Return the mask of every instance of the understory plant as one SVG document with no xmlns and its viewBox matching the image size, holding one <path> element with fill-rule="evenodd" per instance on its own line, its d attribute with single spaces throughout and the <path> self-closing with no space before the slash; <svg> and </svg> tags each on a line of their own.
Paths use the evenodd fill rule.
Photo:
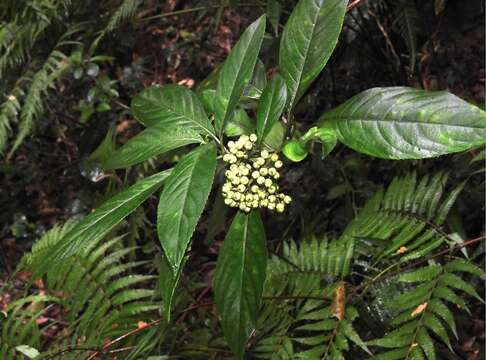
<svg viewBox="0 0 486 360">
<path fill-rule="evenodd" d="M 223 63 L 194 91 L 179 85 L 152 86 L 133 98 L 132 115 L 146 128 L 118 148 L 107 148 L 98 165 L 106 173 L 135 166 L 160 155 L 171 154 L 175 165 L 138 181 L 110 199 L 81 220 L 53 229 L 35 244 L 31 253 L 25 256 L 20 268 L 33 271 L 33 279 L 45 276 L 50 295 L 13 302 L 2 325 L 2 359 L 39 349 L 39 330 L 35 320 L 40 313 L 30 304 L 59 302 L 68 315 L 69 329 L 57 346 L 40 354 L 38 358 L 60 356 L 67 358 L 110 356 L 117 347 L 126 359 L 165 358 L 217 358 L 206 349 L 217 349 L 222 358 L 302 359 L 354 359 L 362 356 L 377 359 L 436 359 L 443 346 L 452 351 L 451 336 L 457 337 L 454 315 L 456 307 L 468 313 L 468 300 L 483 301 L 472 283 L 485 277 L 483 271 L 469 258 L 456 254 L 457 242 L 442 227 L 465 182 L 454 189 L 447 188 L 448 173 L 442 171 L 422 178 L 413 173 L 395 178 L 387 188 L 376 191 L 339 236 L 312 236 L 295 241 L 287 239 L 269 255 L 261 212 L 278 217 L 297 201 L 289 196 L 283 174 L 296 163 L 311 155 L 325 162 L 339 142 L 358 152 L 390 161 L 431 158 L 476 148 L 486 143 L 486 112 L 447 92 L 432 92 L 405 87 L 373 88 L 360 93 L 326 113 L 305 129 L 294 114 L 294 109 L 328 61 L 338 41 L 348 4 L 346 0 L 299 0 L 281 33 L 278 66 L 269 78 L 259 55 L 266 31 L 266 16 L 260 17 L 246 29 Z M 204 269 L 211 278 L 217 321 L 208 314 L 207 327 L 221 329 L 224 338 L 186 333 L 181 325 L 188 311 L 180 283 L 191 252 L 193 234 L 212 194 L 227 206 L 236 210 L 217 258 L 214 272 Z M 160 246 L 149 275 L 138 270 L 147 259 L 137 260 L 136 247 L 126 247 L 116 231 L 121 223 L 159 190 L 156 231 Z"/>
</svg>

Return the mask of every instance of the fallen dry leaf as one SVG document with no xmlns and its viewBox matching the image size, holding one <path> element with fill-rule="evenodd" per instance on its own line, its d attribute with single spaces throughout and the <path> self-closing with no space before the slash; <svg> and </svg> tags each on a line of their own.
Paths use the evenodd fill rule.
<svg viewBox="0 0 486 360">
<path fill-rule="evenodd" d="M 422 304 L 421 304 L 417 306 L 413 312 L 411 314 L 412 318 L 413 317 L 423 312 L 427 307 L 427 302 Z"/>
<path fill-rule="evenodd" d="M 147 323 L 143 321 L 139 321 L 137 324 L 137 326 L 139 329 L 147 327 L 148 325 Z"/>
<path fill-rule="evenodd" d="M 345 302 L 346 298 L 345 289 L 345 284 L 343 281 L 336 289 L 334 294 L 333 305 L 333 315 L 340 321 L 344 319 L 345 313 Z"/>
<path fill-rule="evenodd" d="M 408 247 L 402 246 L 397 250 L 396 254 L 402 254 L 406 252 L 407 252 L 408 249 L 406 248 Z"/>
</svg>

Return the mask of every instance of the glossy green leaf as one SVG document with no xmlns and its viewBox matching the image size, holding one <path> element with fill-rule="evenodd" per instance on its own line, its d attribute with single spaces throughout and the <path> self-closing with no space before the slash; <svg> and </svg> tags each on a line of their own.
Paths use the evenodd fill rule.
<svg viewBox="0 0 486 360">
<path fill-rule="evenodd" d="M 289 107 L 293 108 L 312 82 L 323 69 L 335 48 L 341 30 L 348 0 L 300 0 L 294 9 L 285 26 L 280 44 L 279 63 L 279 70 L 287 84 L 289 95 Z"/>
<path fill-rule="evenodd" d="M 245 31 L 226 59 L 219 74 L 216 95 L 214 100 L 215 120 L 215 126 L 218 132 L 221 133 L 225 123 L 232 112 L 238 103 L 246 85 L 250 82 L 260 49 L 265 30 L 265 16 L 262 16 L 250 25 Z"/>
<path fill-rule="evenodd" d="M 169 126 L 163 123 L 159 123 L 149 127 L 131 139 L 120 148 L 110 154 L 110 156 L 102 163 L 105 170 L 123 168 L 143 162 L 155 156 L 189 144 L 204 142 L 198 131 L 194 129 L 171 125 Z"/>
<path fill-rule="evenodd" d="M 267 259 L 264 228 L 259 211 L 253 211 L 247 215 L 239 211 L 235 217 L 224 241 L 223 246 L 219 253 L 214 280 L 215 301 L 220 315 L 224 334 L 237 359 L 243 358 L 245 344 L 256 325 L 257 314 L 259 309 L 265 278 L 265 272 Z"/>
<path fill-rule="evenodd" d="M 281 76 L 276 73 L 265 88 L 258 104 L 257 117 L 257 124 L 256 128 L 259 141 L 262 142 L 268 134 L 276 122 L 278 121 L 284 110 L 287 98 L 287 91 L 285 82 Z"/>
<path fill-rule="evenodd" d="M 216 149 L 214 145 L 210 144 L 200 147 L 188 154 L 176 165 L 165 186 L 160 197 L 158 209 L 157 230 L 159 239 L 168 261 L 174 272 L 178 271 L 187 248 L 200 216 L 204 208 L 212 186 L 216 165 Z"/>
<path fill-rule="evenodd" d="M 333 110 L 323 114 L 320 123 L 322 127 L 334 129 L 339 140 L 354 150 L 370 155 L 387 159 L 415 159 L 435 157 L 440 155 L 462 151 L 486 144 L 486 113 L 478 108 L 447 92 L 430 92 L 404 87 L 391 87 L 389 88 L 374 88 L 360 93 Z"/>
<path fill-rule="evenodd" d="M 83 219 L 57 243 L 50 255 L 46 257 L 44 263 L 47 267 L 53 261 L 65 258 L 85 248 L 88 243 L 97 241 L 102 238 L 107 234 L 126 217 L 158 189 L 169 176 L 172 170 L 171 169 L 159 173 L 142 180 L 116 195 L 104 203 L 98 208 Z M 42 265 L 38 270 L 39 275 L 47 269 Z"/>
<path fill-rule="evenodd" d="M 198 98 L 191 90 L 179 85 L 168 85 L 164 86 L 153 86 L 143 91 L 134 98 L 132 102 L 132 107 L 133 113 L 136 119 L 146 126 L 150 126 L 158 124 L 168 126 L 172 125 L 181 127 L 194 129 L 211 136 L 215 136 L 214 129 L 207 116 Z"/>
<path fill-rule="evenodd" d="M 295 162 L 299 162 L 306 158 L 308 154 L 308 153 L 305 148 L 298 140 L 290 140 L 290 141 L 286 143 L 282 149 L 283 154 L 290 160 Z"/>
</svg>

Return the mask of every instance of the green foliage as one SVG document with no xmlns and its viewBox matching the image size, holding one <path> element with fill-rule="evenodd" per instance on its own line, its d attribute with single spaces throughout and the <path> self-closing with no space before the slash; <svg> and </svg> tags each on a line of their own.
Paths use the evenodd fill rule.
<svg viewBox="0 0 486 360">
<path fill-rule="evenodd" d="M 24 351 L 20 351 L 26 347 L 37 350 L 41 347 L 41 330 L 36 321 L 39 317 L 43 315 L 46 305 L 60 302 L 60 299 L 52 296 L 40 295 L 31 295 L 12 302 L 5 311 L 1 313 L 2 318 L 0 325 L 1 334 L 0 335 L 0 352 L 1 358 L 7 360 L 19 358 Z"/>
<path fill-rule="evenodd" d="M 45 285 L 46 291 L 62 295 L 55 296 L 29 296 L 11 304 L 12 311 L 7 311 L 8 321 L 2 325 L 3 334 L 9 338 L 3 340 L 1 349 L 4 354 L 13 354 L 11 346 L 26 345 L 40 349 L 40 332 L 35 320 L 44 313 L 52 302 L 59 303 L 66 313 L 66 320 L 69 326 L 64 336 L 59 336 L 55 345 L 46 353 L 42 353 L 41 358 L 48 357 L 74 345 L 87 349 L 72 355 L 65 354 L 63 358 L 79 358 L 83 353 L 89 356 L 89 350 L 103 345 L 104 339 L 119 336 L 136 327 L 137 322 L 145 319 L 160 308 L 160 303 L 153 300 L 155 292 L 146 285 L 151 284 L 156 277 L 138 272 L 139 267 L 145 262 L 128 260 L 129 256 L 135 252 L 136 248 L 124 246 L 122 236 L 106 239 L 99 237 L 77 253 L 64 258 L 62 262 L 49 269 Z M 18 270 L 33 271 L 43 264 L 45 258 L 67 234 L 79 227 L 79 223 L 70 220 L 64 225 L 53 228 L 34 244 L 32 251 L 24 256 Z M 32 310 L 25 310 L 26 305 Z M 24 325 L 27 319 L 29 326 Z M 13 358 L 5 355 L 5 359 Z"/>
<path fill-rule="evenodd" d="M 450 262 L 443 266 L 436 264 L 431 264 L 397 276 L 396 281 L 397 285 L 405 283 L 413 283 L 415 287 L 404 292 L 388 303 L 387 307 L 396 313 L 390 323 L 390 330 L 384 337 L 369 342 L 369 344 L 392 350 L 382 353 L 374 358 L 379 359 L 387 359 L 392 358 L 392 354 L 400 354 L 400 358 L 408 359 L 423 358 L 431 360 L 437 358 L 433 338 L 436 337 L 452 351 L 449 332 L 458 337 L 453 313 L 448 306 L 454 305 L 463 310 L 469 311 L 463 299 L 456 291 L 460 291 L 479 300 L 483 301 L 477 293 L 474 287 L 457 275 L 457 271 L 466 271 L 474 274 L 484 279 L 484 274 L 481 269 L 470 263 L 458 259 Z"/>
<path fill-rule="evenodd" d="M 101 163 L 102 168 L 106 170 L 111 170 L 120 168 L 124 168 L 144 162 L 160 154 L 191 144 L 204 142 L 197 130 L 187 127 L 171 126 L 164 123 L 160 123 L 149 127 L 132 138 L 120 148 L 115 151 L 111 151 Z"/>
<path fill-rule="evenodd" d="M 342 25 L 348 0 L 334 0 L 330 1 L 318 0 L 301 0 L 297 4 L 286 25 L 283 32 L 280 47 L 279 61 L 280 71 L 287 85 L 289 94 L 288 98 L 289 108 L 293 108 L 312 82 L 323 69 L 335 48 Z"/>
<path fill-rule="evenodd" d="M 260 142 L 265 140 L 266 137 L 274 125 L 280 118 L 284 110 L 287 99 L 287 89 L 283 78 L 276 73 L 265 88 L 260 98 L 258 110 L 256 117 L 256 129 Z"/>
<path fill-rule="evenodd" d="M 415 66 L 417 54 L 417 37 L 420 31 L 418 10 L 414 2 L 410 0 L 400 0 L 392 3 L 396 18 L 395 19 L 395 24 L 397 30 L 404 40 L 407 46 L 409 53 L 409 64 L 410 72 L 413 72 Z"/>
<path fill-rule="evenodd" d="M 268 359 L 328 359 L 343 358 L 345 352 L 349 350 L 348 340 L 368 352 L 366 345 L 354 329 L 353 322 L 358 316 L 356 308 L 346 304 L 345 283 L 341 279 L 349 275 L 354 253 L 354 240 L 342 241 L 313 238 L 297 245 L 293 242 L 284 243 L 282 255 L 272 257 L 267 269 L 267 278 L 264 289 L 266 301 L 260 313 L 259 326 L 261 332 L 253 352 L 257 358 Z M 281 298 L 288 298 L 282 302 Z"/>
<path fill-rule="evenodd" d="M 343 234 L 342 238 L 353 237 L 363 239 L 361 251 L 377 260 L 387 257 L 394 257 L 396 261 L 404 262 L 425 256 L 445 243 L 448 239 L 440 227 L 443 223 L 451 207 L 465 184 L 463 184 L 447 194 L 445 186 L 449 174 L 440 172 L 431 177 L 425 176 L 419 181 L 414 173 L 401 177 L 395 178 L 386 191 L 378 191 L 367 203 L 356 218 L 349 224 Z"/>
<path fill-rule="evenodd" d="M 225 239 L 224 245 L 219 254 L 214 280 L 215 299 L 221 318 L 221 324 L 228 343 L 238 359 L 243 359 L 245 343 L 256 327 L 257 316 L 265 278 L 265 271 L 267 259 L 264 228 L 259 212 L 254 211 L 248 215 L 240 212 L 235 217 Z"/>
<path fill-rule="evenodd" d="M 34 268 L 37 276 L 42 275 L 53 263 L 79 252 L 91 242 L 95 242 L 101 239 L 105 236 L 117 225 L 158 189 L 170 174 L 172 170 L 166 170 L 145 179 L 126 189 L 107 201 L 77 224 L 71 231 L 57 241 L 46 255 L 40 259 L 38 263 Z"/>
<path fill-rule="evenodd" d="M 215 124 L 216 130 L 221 133 L 230 114 L 235 108 L 239 101 L 245 87 L 249 83 L 251 79 L 265 31 L 265 22 L 266 18 L 262 16 L 248 27 L 232 50 L 222 67 L 220 71 L 214 100 Z"/>
<path fill-rule="evenodd" d="M 332 111 L 324 113 L 321 119 L 321 126 L 335 130 L 339 141 L 355 150 L 369 155 L 387 159 L 415 159 L 435 157 L 445 154 L 468 150 L 485 144 L 486 126 L 486 112 L 485 112 L 453 95 L 445 92 L 429 92 L 403 87 L 392 88 L 374 88 L 361 93 L 352 98 Z"/>
<path fill-rule="evenodd" d="M 203 108 L 195 94 L 189 90 L 179 85 L 170 85 L 163 87 L 156 86 L 145 90 L 135 97 L 132 104 L 133 114 L 142 124 L 149 127 L 155 125 L 180 127 L 180 128 L 197 130 L 203 134 L 208 134 L 214 136 L 215 133 L 212 125 L 209 121 Z"/>
<path fill-rule="evenodd" d="M 106 34 L 113 31 L 127 19 L 133 15 L 140 4 L 141 0 L 126 0 L 112 9 L 108 7 L 109 20 L 107 24 L 95 24 L 101 27 L 99 37 L 93 38 L 85 20 L 92 20 L 84 11 L 93 7 L 92 1 L 64 0 L 59 1 L 41 0 L 32 0 L 19 2 L 14 0 L 5 0 L 0 11 L 2 22 L 0 33 L 0 76 L 2 80 L 1 89 L 5 95 L 0 108 L 0 155 L 5 152 L 12 125 L 18 123 L 15 139 L 7 156 L 11 157 L 32 130 L 36 121 L 43 113 L 49 96 L 70 68 L 77 62 L 83 47 L 91 45 L 91 51 L 94 51 L 97 45 Z"/>
<path fill-rule="evenodd" d="M 216 164 L 216 148 L 211 144 L 200 147 L 188 154 L 178 163 L 169 177 L 160 197 L 158 209 L 157 228 L 158 236 L 171 269 L 175 274 L 179 273 L 185 254 L 198 221 L 203 211 L 212 186 Z M 171 286 L 176 286 L 176 282 Z"/>
<path fill-rule="evenodd" d="M 125 178 L 139 181 L 112 197 L 80 221 L 53 229 L 36 243 L 19 268 L 33 271 L 33 280 L 45 275 L 47 291 L 60 297 L 27 298 L 12 305 L 8 320 L 2 324 L 2 351 L 12 357 L 19 351 L 30 352 L 41 347 L 36 319 L 40 312 L 27 310 L 27 304 L 58 300 L 66 311 L 68 333 L 40 356 L 69 353 L 66 358 L 76 358 L 69 348 L 81 344 L 91 349 L 80 349 L 82 355 L 109 355 L 103 343 L 112 338 L 129 360 L 151 355 L 190 358 L 216 358 L 215 352 L 243 359 L 246 351 L 258 359 L 338 359 L 362 357 L 372 349 L 378 359 L 435 358 L 435 344 L 439 340 L 451 348 L 449 332 L 457 333 L 451 303 L 468 312 L 467 296 L 483 301 L 462 273 L 483 277 L 483 272 L 470 261 L 452 257 L 457 242 L 443 225 L 465 182 L 446 192 L 447 174 L 442 172 L 420 178 L 414 173 L 395 178 L 386 190 L 376 191 L 339 237 L 316 234 L 306 239 L 289 240 L 289 236 L 267 242 L 259 208 L 264 200 L 275 205 L 280 186 L 296 185 L 275 152 L 282 151 L 291 161 L 301 161 L 314 152 L 314 143 L 322 143 L 319 162 L 331 152 L 338 140 L 356 151 L 387 159 L 423 159 L 471 149 L 485 144 L 486 113 L 451 94 L 398 87 L 369 89 L 325 114 L 314 125 L 298 121 L 293 110 L 329 60 L 341 31 L 348 2 L 341 0 L 300 0 L 288 19 L 280 40 L 279 68 L 267 84 L 266 64 L 259 59 L 266 28 L 266 16 L 261 16 L 246 29 L 222 66 L 211 74 L 194 92 L 180 85 L 154 86 L 144 90 L 132 100 L 132 114 L 146 128 L 116 149 L 111 131 L 90 158 L 106 170 L 125 169 Z M 4 11 L 12 19 L 0 33 L 0 48 L 10 50 L 0 57 L 0 75 L 15 68 L 23 74 L 6 82 L 7 99 L 0 108 L 0 148 L 4 144 L 11 124 L 19 121 L 18 137 L 11 151 L 16 150 L 44 109 L 44 94 L 58 82 L 66 68 L 73 66 L 96 77 L 101 59 L 93 54 L 100 40 L 133 15 L 142 1 L 126 0 L 108 11 L 106 22 L 93 41 L 90 34 L 88 55 L 72 50 L 88 28 L 64 25 L 62 14 L 69 14 L 76 1 L 54 2 L 38 0 L 21 10 L 12 0 Z M 238 203 L 242 211 L 237 211 L 218 254 L 216 241 L 199 259 L 189 252 L 199 222 L 202 229 L 209 227 L 207 239 L 216 237 L 226 218 L 200 221 L 213 187 L 224 190 L 226 204 Z M 84 108 L 83 118 L 86 122 L 94 111 L 109 112 L 109 97 L 119 95 L 106 76 L 91 93 L 97 101 Z M 54 25 L 59 32 L 48 56 L 20 67 L 47 29 Z M 153 243 L 152 224 L 142 211 L 129 216 L 163 186 L 157 210 L 147 211 L 156 221 L 158 242 Z M 138 232 L 139 222 L 147 226 L 144 236 L 116 237 L 118 227 L 127 216 L 136 218 L 132 235 Z M 371 307 L 382 304 L 384 334 L 367 323 Z M 140 180 L 143 163 L 163 154 L 165 163 L 152 162 L 153 167 L 171 168 Z M 212 296 L 211 283 L 218 317 L 207 316 L 201 298 Z M 271 23 L 278 34 L 278 5 L 269 1 Z M 225 216 L 221 196 L 216 195 L 218 212 Z M 183 276 L 185 263 L 194 276 L 188 280 Z M 220 184 L 226 180 L 230 189 L 239 189 L 230 195 Z M 147 325 L 157 309 L 164 316 Z M 17 29 L 28 34 L 17 39 L 10 33 Z M 242 134 L 252 135 L 235 142 L 230 138 Z M 141 250 L 136 246 L 139 239 L 147 242 Z M 279 184 L 280 168 L 287 177 Z M 119 180 L 119 172 L 104 175 Z M 267 245 L 275 254 L 267 260 Z M 284 212 L 284 203 L 275 209 Z M 24 30 L 27 23 L 38 24 Z"/>
</svg>

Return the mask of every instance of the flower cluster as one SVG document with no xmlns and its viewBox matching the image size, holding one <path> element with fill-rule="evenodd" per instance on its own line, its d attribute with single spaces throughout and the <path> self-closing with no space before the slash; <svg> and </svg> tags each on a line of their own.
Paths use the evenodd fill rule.
<svg viewBox="0 0 486 360">
<path fill-rule="evenodd" d="M 285 211 L 285 206 L 291 202 L 291 197 L 279 192 L 279 187 L 276 181 L 280 176 L 278 170 L 284 165 L 276 153 L 271 154 L 266 150 L 259 151 L 255 150 L 257 137 L 254 133 L 249 136 L 243 135 L 236 141 L 229 141 L 227 144 L 229 151 L 223 156 L 223 160 L 229 164 L 229 168 L 225 173 L 226 181 L 222 189 L 223 196 L 227 206 L 238 208 L 246 213 L 257 208 L 265 208 L 279 212 Z"/>
</svg>

